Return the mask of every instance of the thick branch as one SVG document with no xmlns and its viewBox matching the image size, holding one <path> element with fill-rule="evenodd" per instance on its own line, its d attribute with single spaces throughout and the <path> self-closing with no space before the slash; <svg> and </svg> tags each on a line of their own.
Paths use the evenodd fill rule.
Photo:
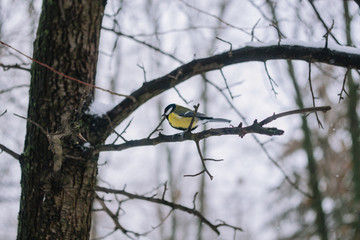
<svg viewBox="0 0 360 240">
<path fill-rule="evenodd" d="M 247 46 L 235 50 L 231 50 L 231 55 L 228 51 L 211 57 L 194 60 L 177 68 L 171 72 L 159 78 L 144 83 L 144 85 L 130 95 L 135 98 L 137 102 L 134 102 L 130 99 L 125 99 L 114 108 L 107 113 L 109 118 L 112 122 L 112 126 L 116 126 L 121 122 L 140 106 L 150 99 L 188 79 L 199 74 L 214 70 L 222 69 L 222 67 L 245 62 L 275 60 L 283 59 L 302 60 L 309 62 L 319 62 L 349 68 L 360 68 L 360 54 L 356 54 L 355 48 L 341 47 L 337 49 L 325 48 L 320 46 L 316 47 L 303 43 L 302 45 L 298 44 L 293 45 L 287 44 L 283 40 L 279 46 L 277 42 L 273 44 L 268 44 L 260 46 Z M 104 126 L 104 139 L 111 133 L 111 128 Z"/>
</svg>

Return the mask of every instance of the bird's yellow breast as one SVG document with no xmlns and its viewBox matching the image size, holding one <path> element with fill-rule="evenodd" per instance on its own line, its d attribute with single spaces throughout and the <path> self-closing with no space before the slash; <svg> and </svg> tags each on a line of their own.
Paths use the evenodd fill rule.
<svg viewBox="0 0 360 240">
<path fill-rule="evenodd" d="M 182 117 L 174 113 L 170 113 L 168 116 L 168 120 L 171 126 L 178 129 L 184 130 L 188 129 L 189 126 L 191 122 L 192 118 L 193 117 Z M 197 126 L 197 122 L 198 122 L 197 118 L 195 118 L 193 123 L 191 129 L 193 129 Z"/>
</svg>

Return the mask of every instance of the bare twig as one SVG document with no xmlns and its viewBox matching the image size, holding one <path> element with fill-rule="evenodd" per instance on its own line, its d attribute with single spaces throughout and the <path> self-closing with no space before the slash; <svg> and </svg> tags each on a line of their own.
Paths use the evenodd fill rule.
<svg viewBox="0 0 360 240">
<path fill-rule="evenodd" d="M 164 188 L 162 195 L 162 198 L 164 201 L 166 192 L 168 190 L 167 185 L 167 181 L 163 184 Z"/>
<path fill-rule="evenodd" d="M 187 104 L 188 104 L 192 101 L 187 101 L 182 95 L 178 89 L 174 86 L 173 88 L 177 93 L 180 98 Z"/>
<path fill-rule="evenodd" d="M 4 112 L 0 114 L 0 117 L 4 116 L 7 112 L 7 108 L 5 111 L 4 109 Z"/>
<path fill-rule="evenodd" d="M 332 108 L 329 106 L 323 106 L 319 107 L 313 107 L 300 109 L 294 110 L 289 111 L 278 114 L 275 114 L 259 122 L 259 125 L 262 126 L 276 119 L 287 116 L 297 114 L 304 114 L 306 113 L 319 111 L 326 112 L 330 110 Z"/>
<path fill-rule="evenodd" d="M 311 74 L 311 62 L 309 62 L 308 67 L 309 65 L 308 79 L 311 95 L 312 95 L 312 99 L 313 107 L 315 107 L 315 101 L 316 97 L 315 97 L 312 85 Z M 317 113 L 317 111 L 315 111 L 316 118 L 318 123 L 318 126 L 323 129 L 324 128 L 321 122 Z"/>
<path fill-rule="evenodd" d="M 271 87 L 271 89 L 275 95 L 275 97 L 278 93 L 276 92 L 275 87 L 276 87 L 278 87 L 278 86 L 276 82 L 271 76 L 268 70 L 266 62 L 264 60 L 264 63 L 265 71 L 268 77 Z M 274 88 L 274 84 L 275 86 Z"/>
<path fill-rule="evenodd" d="M 216 19 L 220 22 L 227 26 L 240 31 L 246 34 L 251 36 L 251 33 L 248 32 L 242 28 L 236 26 L 232 24 L 227 22 L 221 18 L 215 15 L 198 8 L 188 3 L 183 0 L 178 0 L 181 2 L 186 6 L 198 12 Z M 258 38 L 257 40 L 259 40 Z"/>
<path fill-rule="evenodd" d="M 13 151 L 5 146 L 1 144 L 0 145 L 0 150 L 8 154 L 14 158 L 20 161 L 22 160 L 22 156 L 19 154 Z"/>
<path fill-rule="evenodd" d="M 210 29 L 214 30 L 221 29 L 226 29 L 226 27 L 224 26 L 203 26 L 199 25 L 197 26 L 189 26 L 184 28 L 172 29 L 167 30 L 163 31 L 157 31 L 149 33 L 145 33 L 131 34 L 131 36 L 136 37 L 151 37 L 156 36 L 169 34 L 173 33 L 184 32 L 188 32 L 192 30 L 205 29 Z"/>
<path fill-rule="evenodd" d="M 19 115 L 15 113 L 14 114 L 14 115 L 27 121 L 31 123 L 40 129 L 42 133 L 46 135 L 48 137 L 49 137 L 49 133 L 39 124 L 30 119 Z"/>
<path fill-rule="evenodd" d="M 333 28 L 331 27 L 330 29 L 327 25 L 321 16 L 313 2 L 313 0 L 308 0 L 313 9 L 319 20 L 320 20 L 327 32 L 327 35 L 330 35 L 337 44 L 341 45 L 339 41 L 336 38 L 331 32 L 331 29 L 330 31 L 328 30 Z M 333 23 L 334 25 L 334 22 Z"/>
<path fill-rule="evenodd" d="M 344 75 L 344 77 L 341 90 L 339 94 L 338 93 L 339 99 L 339 104 L 340 102 L 340 101 L 344 99 L 345 98 L 341 95 L 344 93 L 348 96 L 348 94 L 345 88 L 345 85 L 348 73 L 349 73 L 350 69 L 348 68 Z"/>
<path fill-rule="evenodd" d="M 206 171 L 204 170 L 201 171 L 195 174 L 184 174 L 184 177 L 195 177 L 200 175 L 204 173 Z"/>
<path fill-rule="evenodd" d="M 280 30 L 276 22 L 274 22 L 271 24 L 269 25 L 273 27 L 276 29 L 278 37 L 278 44 L 280 47 L 281 42 L 281 38 L 282 40 L 285 36 L 284 35 Z"/>
<path fill-rule="evenodd" d="M 27 84 L 20 84 L 22 85 L 18 85 L 2 90 L 0 90 L 0 94 L 1 94 L 12 91 L 13 90 L 19 88 L 25 87 L 29 87 L 29 85 Z"/>
<path fill-rule="evenodd" d="M 224 80 L 226 88 L 227 89 L 229 94 L 232 100 L 233 98 L 234 100 L 234 96 L 233 96 L 231 91 L 227 82 L 227 80 L 222 70 L 223 69 L 219 69 L 222 76 Z"/>
<path fill-rule="evenodd" d="M 232 57 L 232 46 L 231 42 L 229 42 L 218 37 L 215 38 L 230 45 L 230 48 L 228 54 L 229 57 Z"/>
<path fill-rule="evenodd" d="M 259 18 L 255 24 L 254 25 L 251 32 L 251 42 L 255 41 L 254 40 L 255 32 L 256 25 L 257 26 L 261 19 Z"/>
<path fill-rule="evenodd" d="M 155 129 L 151 132 L 147 138 L 150 139 L 150 138 L 155 132 L 159 131 L 159 128 L 163 122 L 166 118 L 166 116 L 163 116 L 163 117 L 160 122 Z"/>
<path fill-rule="evenodd" d="M 231 225 L 221 220 L 217 220 L 221 222 L 220 223 L 216 225 L 219 227 L 224 226 L 229 227 L 235 230 L 236 231 L 241 231 L 242 233 L 243 229 L 242 228 Z"/>
<path fill-rule="evenodd" d="M 118 138 L 120 138 L 125 142 L 127 141 L 122 135 L 127 132 L 125 131 L 128 129 L 132 122 L 133 118 L 128 122 L 128 123 L 121 133 L 117 133 L 117 130 L 116 132 L 114 128 L 114 132 L 117 136 L 115 140 L 114 139 L 113 144 L 117 141 Z"/>
<path fill-rule="evenodd" d="M 56 70 L 48 65 L 33 58 L 25 54 L 19 50 L 2 41 L 0 41 L 0 44 L 10 48 L 23 56 L 36 63 L 46 68 L 60 76 L 83 85 L 101 90 L 109 93 L 115 95 L 132 99 L 133 102 L 136 102 L 136 100 L 133 96 L 121 94 L 111 91 L 89 83 L 83 81 L 74 77 L 69 76 L 63 73 Z"/>
<path fill-rule="evenodd" d="M 112 32 L 117 35 L 119 36 L 123 36 L 132 40 L 136 42 L 152 49 L 164 55 L 169 57 L 174 60 L 182 64 L 184 64 L 184 62 L 178 58 L 176 57 L 172 54 L 166 52 L 159 48 L 148 43 L 144 41 L 142 41 L 131 35 L 129 35 L 119 31 L 117 31 L 113 28 L 102 27 L 102 29 L 108 31 Z"/>
<path fill-rule="evenodd" d="M 325 38 L 325 49 L 329 48 L 328 47 L 328 37 L 330 33 L 331 35 L 331 32 L 334 26 L 334 19 L 331 26 L 331 27 L 327 29 L 327 31 L 324 35 L 323 37 Z"/>
<path fill-rule="evenodd" d="M 202 164 L 205 172 L 209 177 L 211 181 L 213 178 L 213 177 L 208 170 L 206 166 L 205 161 L 206 160 L 203 156 L 200 148 L 199 141 L 195 141 L 198 153 L 200 157 L 201 161 Z"/>
<path fill-rule="evenodd" d="M 199 193 L 200 192 L 196 192 L 193 197 L 193 202 L 192 200 L 193 204 L 193 209 L 196 209 L 196 200 Z"/>
<path fill-rule="evenodd" d="M 198 109 L 200 104 L 199 103 L 196 105 L 194 105 L 194 112 L 192 118 L 188 127 L 187 132 L 188 132 L 190 133 L 192 129 L 192 126 L 195 120 Z"/>
<path fill-rule="evenodd" d="M 144 77 L 144 82 L 147 82 L 146 74 L 146 70 L 145 70 L 144 66 L 143 66 L 139 64 L 136 65 L 141 69 L 142 69 Z"/>
<path fill-rule="evenodd" d="M 251 5 L 255 8 L 257 9 L 264 19 L 270 22 L 273 20 L 269 17 L 267 16 L 266 16 L 265 12 L 262 10 L 260 6 L 255 4 L 254 0 L 248 0 Z"/>
<path fill-rule="evenodd" d="M 112 132 L 116 134 L 117 135 L 112 144 L 115 144 L 118 139 L 120 138 L 125 142 L 127 142 L 127 140 L 122 136 L 126 131 L 129 127 L 133 119 L 134 118 L 130 119 L 130 120 L 126 126 L 121 133 L 118 133 L 115 129 L 115 125 L 114 127 L 108 115 L 106 114 L 104 114 L 104 115 L 110 126 L 112 130 Z"/>
<path fill-rule="evenodd" d="M 28 68 L 23 67 L 22 65 L 30 65 L 28 64 L 13 64 L 9 65 L 1 63 L 0 62 L 0 67 L 2 67 L 4 71 L 6 71 L 10 69 L 18 69 L 23 70 L 29 72 L 30 72 L 30 69 Z"/>
</svg>

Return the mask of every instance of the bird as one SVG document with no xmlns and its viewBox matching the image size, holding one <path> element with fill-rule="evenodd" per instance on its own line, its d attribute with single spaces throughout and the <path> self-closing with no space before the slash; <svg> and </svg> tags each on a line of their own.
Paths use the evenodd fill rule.
<svg viewBox="0 0 360 240">
<path fill-rule="evenodd" d="M 164 110 L 164 112 L 162 116 L 166 117 L 171 127 L 172 127 L 179 130 L 186 130 L 188 129 L 194 115 L 194 111 L 188 108 L 172 103 L 167 106 Z M 193 130 L 197 128 L 200 124 L 200 123 L 204 124 L 208 122 L 230 122 L 232 121 L 227 119 L 221 118 L 215 118 L 207 116 L 206 115 L 202 113 L 196 112 L 196 114 L 192 125 L 190 130 Z"/>
</svg>

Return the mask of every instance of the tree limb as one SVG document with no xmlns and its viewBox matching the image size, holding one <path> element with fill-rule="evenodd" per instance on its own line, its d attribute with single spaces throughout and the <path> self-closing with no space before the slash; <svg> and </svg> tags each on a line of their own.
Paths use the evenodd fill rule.
<svg viewBox="0 0 360 240">
<path fill-rule="evenodd" d="M 140 106 L 150 99 L 186 80 L 192 77 L 202 73 L 223 68 L 223 67 L 239 63 L 255 61 L 259 61 L 263 62 L 269 60 L 283 59 L 302 60 L 309 62 L 319 62 L 349 68 L 360 68 L 360 54 L 353 53 L 349 50 L 354 48 L 347 48 L 342 51 L 329 48 L 307 46 L 292 44 L 287 44 L 281 41 L 281 44 L 274 43 L 273 45 L 255 46 L 246 46 L 235 50 L 231 49 L 231 57 L 228 51 L 211 57 L 194 60 L 177 68 L 169 73 L 159 78 L 143 83 L 142 87 L 133 92 L 131 96 L 137 100 L 135 102 L 128 98 L 125 99 L 112 109 L 107 114 L 114 127 L 120 123 Z M 103 128 L 103 136 L 105 140 L 111 133 L 107 126 L 97 126 L 97 129 Z"/>
<path fill-rule="evenodd" d="M 124 143 L 116 145 L 110 144 L 98 146 L 93 149 L 93 154 L 97 154 L 103 151 L 121 151 L 129 148 L 143 146 L 147 146 L 156 145 L 161 143 L 172 142 L 179 142 L 191 140 L 197 142 L 203 139 L 214 136 L 231 135 L 238 135 L 243 138 L 247 134 L 252 133 L 256 133 L 269 136 L 282 135 L 285 131 L 275 128 L 264 128 L 263 126 L 281 117 L 282 117 L 294 114 L 304 113 L 318 111 L 322 111 L 326 112 L 332 108 L 328 106 L 324 107 L 320 107 L 300 109 L 291 111 L 284 112 L 279 114 L 275 114 L 265 119 L 260 122 L 254 121 L 255 122 L 251 125 L 243 128 L 241 123 L 238 127 L 231 127 L 210 129 L 197 133 L 185 132 L 172 135 L 166 135 L 159 133 L 159 136 L 154 138 L 146 138 L 135 140 L 128 141 Z"/>
</svg>

